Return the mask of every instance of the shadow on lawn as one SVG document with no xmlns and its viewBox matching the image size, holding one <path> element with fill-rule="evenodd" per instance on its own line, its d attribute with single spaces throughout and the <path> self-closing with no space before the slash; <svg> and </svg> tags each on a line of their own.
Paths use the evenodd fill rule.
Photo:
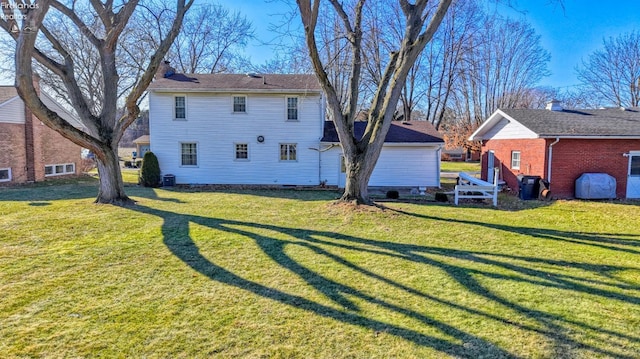
<svg viewBox="0 0 640 359">
<path fill-rule="evenodd" d="M 618 280 L 611 273 L 635 268 L 549 260 L 476 251 L 458 250 L 364 239 L 332 232 L 300 229 L 175 213 L 137 205 L 129 209 L 163 218 L 162 230 L 164 243 L 173 254 L 191 268 L 215 281 L 239 288 L 266 298 L 348 324 L 364 327 L 377 332 L 384 332 L 453 356 L 468 358 L 487 357 L 516 358 L 516 355 L 492 343 L 490 336 L 483 338 L 431 317 L 427 314 L 429 302 L 512 327 L 545 337 L 553 346 L 553 357 L 571 357 L 574 349 L 586 350 L 597 356 L 628 358 L 632 356 L 622 354 L 628 342 L 640 341 L 640 335 L 597 328 L 585 322 L 568 319 L 560 315 L 530 308 L 503 297 L 480 282 L 478 277 L 519 282 L 549 288 L 558 288 L 612 299 L 636 305 L 640 303 L 640 298 L 614 291 L 622 289 L 639 290 L 639 285 Z M 245 279 L 222 267 L 203 255 L 189 233 L 189 223 L 250 238 L 271 258 L 281 266 L 296 274 L 333 302 L 345 309 L 339 309 Z M 417 289 L 353 263 L 323 247 L 362 252 L 378 256 L 400 259 L 435 267 L 443 271 L 468 291 L 487 301 L 503 306 L 516 313 L 516 318 L 462 305 L 448 299 L 438 297 Z M 285 249 L 289 245 L 302 246 L 351 270 L 425 300 L 425 310 L 419 312 L 369 294 L 349 285 L 328 278 L 296 261 Z M 448 340 L 425 334 L 418 330 L 366 317 L 349 297 L 353 297 L 420 322 L 452 338 Z M 608 249 L 612 243 L 628 245 L 627 241 L 614 239 L 602 234 L 581 234 L 577 240 L 573 233 L 506 226 L 494 226 L 489 228 L 560 240 L 601 243 Z M 603 274 L 614 283 L 605 280 L 597 281 L 561 273 L 566 266 L 599 275 Z M 584 331 L 594 331 L 598 338 L 594 346 L 574 338 L 589 338 L 592 334 L 582 335 Z M 291 240 L 275 238 L 254 231 L 272 231 L 290 236 Z M 537 263 L 554 266 L 555 271 L 530 268 Z M 403 212 L 403 214 L 446 222 L 451 220 Z M 483 226 L 487 224 L 468 221 L 459 221 L 464 224 Z M 604 286 L 612 289 L 597 288 L 592 285 Z M 499 270 L 486 269 L 489 265 Z M 617 346 L 621 352 L 611 348 Z"/>
</svg>

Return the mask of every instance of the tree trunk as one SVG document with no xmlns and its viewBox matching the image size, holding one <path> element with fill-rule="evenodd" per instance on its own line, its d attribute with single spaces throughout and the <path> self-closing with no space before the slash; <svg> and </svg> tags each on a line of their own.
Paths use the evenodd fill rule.
<svg viewBox="0 0 640 359">
<path fill-rule="evenodd" d="M 354 202 L 357 204 L 363 204 L 370 205 L 374 202 L 369 198 L 368 189 L 368 184 L 381 150 L 377 150 L 373 144 L 368 146 L 364 153 L 356 153 L 357 149 L 351 152 L 344 150 L 345 169 L 346 171 L 345 190 L 339 201 L 344 202 Z"/>
<path fill-rule="evenodd" d="M 99 176 L 99 193 L 94 203 L 112 204 L 119 205 L 125 205 L 134 203 L 131 199 L 126 196 L 117 153 L 117 149 L 113 149 L 106 147 L 102 153 L 96 154 L 96 159 Z"/>
</svg>

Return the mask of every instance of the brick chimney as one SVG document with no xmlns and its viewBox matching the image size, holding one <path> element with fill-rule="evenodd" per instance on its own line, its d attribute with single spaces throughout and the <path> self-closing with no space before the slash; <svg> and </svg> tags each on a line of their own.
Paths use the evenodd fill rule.
<svg viewBox="0 0 640 359">
<path fill-rule="evenodd" d="M 176 73 L 174 68 L 170 66 L 170 62 L 168 61 L 163 61 L 159 66 L 154 77 L 156 79 L 160 79 L 172 76 L 172 75 Z"/>
<path fill-rule="evenodd" d="M 557 100 L 553 99 L 555 100 L 552 100 L 546 104 L 546 110 L 555 111 L 559 111 L 559 112 L 563 111 L 563 107 L 561 105 L 561 101 Z"/>
</svg>

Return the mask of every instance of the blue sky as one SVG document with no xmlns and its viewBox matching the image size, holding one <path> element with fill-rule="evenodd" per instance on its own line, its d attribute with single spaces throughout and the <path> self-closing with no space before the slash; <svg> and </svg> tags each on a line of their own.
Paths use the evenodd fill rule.
<svg viewBox="0 0 640 359">
<path fill-rule="evenodd" d="M 575 67 L 592 52 L 602 47 L 603 38 L 614 37 L 626 32 L 630 32 L 636 29 L 640 32 L 640 0 L 597 1 L 593 0 L 563 0 L 564 9 L 555 0 L 512 0 L 517 11 L 504 6 L 492 5 L 499 12 L 512 17 L 523 17 L 529 21 L 541 38 L 541 44 L 551 55 L 549 66 L 552 75 L 542 81 L 540 85 L 559 87 L 575 86 L 578 82 L 575 76 Z M 231 10 L 241 11 L 254 25 L 258 41 L 254 41 L 249 48 L 249 54 L 255 62 L 261 63 L 272 55 L 273 51 L 259 42 L 271 41 L 275 37 L 269 30 L 269 24 L 280 21 L 278 14 L 286 12 L 289 7 L 283 0 L 220 0 L 219 3 Z M 289 4 L 295 5 L 294 0 L 288 0 Z"/>
</svg>

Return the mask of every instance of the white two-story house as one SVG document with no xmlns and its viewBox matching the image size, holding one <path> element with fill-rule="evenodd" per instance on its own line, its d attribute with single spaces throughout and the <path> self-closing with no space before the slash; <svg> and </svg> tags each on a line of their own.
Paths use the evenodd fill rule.
<svg viewBox="0 0 640 359">
<path fill-rule="evenodd" d="M 314 75 L 252 74 L 175 74 L 171 72 L 156 77 L 149 87 L 150 131 L 150 149 L 157 157 L 163 175 L 173 174 L 177 184 L 226 184 L 315 186 L 322 183 L 339 187 L 344 185 L 344 173 L 341 169 L 341 150 L 331 122 L 325 121 L 325 102 L 321 88 Z M 399 123 L 393 125 L 372 178 L 372 186 L 401 186 L 406 187 L 439 186 L 439 162 L 442 139 L 428 122 L 413 126 Z"/>
</svg>

